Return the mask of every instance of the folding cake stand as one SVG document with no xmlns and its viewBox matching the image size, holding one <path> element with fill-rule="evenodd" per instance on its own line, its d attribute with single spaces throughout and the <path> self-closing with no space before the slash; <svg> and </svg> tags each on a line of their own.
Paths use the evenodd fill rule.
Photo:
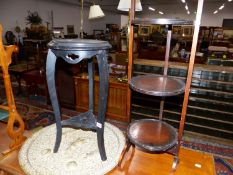
<svg viewBox="0 0 233 175">
<path fill-rule="evenodd" d="M 127 131 L 127 135 L 129 139 L 128 148 L 125 150 L 128 150 L 130 145 L 132 144 L 144 150 L 151 152 L 156 152 L 160 153 L 166 152 L 174 155 L 174 158 L 172 166 L 172 171 L 175 171 L 179 160 L 179 153 L 183 132 L 184 124 L 188 101 L 189 92 L 191 83 L 195 55 L 198 36 L 203 3 L 203 0 L 199 0 L 198 4 L 198 8 L 196 20 L 192 46 L 191 55 L 189 62 L 189 68 L 186 85 L 183 81 L 167 76 L 169 55 L 170 49 L 172 25 L 193 25 L 192 21 L 172 19 L 131 19 L 131 23 L 132 25 L 130 29 L 129 48 L 129 57 L 128 74 L 128 78 L 131 89 L 140 93 L 149 95 L 162 97 L 160 104 L 160 111 L 158 119 L 143 119 L 132 122 L 129 126 Z M 168 25 L 167 41 L 165 58 L 164 69 L 163 75 L 152 75 L 154 74 L 141 75 L 131 78 L 132 70 L 132 58 L 133 24 L 159 24 Z M 162 120 L 164 104 L 164 97 L 178 95 L 185 91 L 180 123 L 179 131 L 177 132 L 175 128 Z M 135 0 L 133 1 L 130 7 L 134 7 Z M 131 16 L 135 17 L 134 16 L 134 11 L 131 11 Z"/>
<path fill-rule="evenodd" d="M 132 122 L 129 127 L 127 132 L 130 142 L 137 146 L 152 152 L 156 151 L 157 152 L 162 152 L 166 151 L 171 148 L 180 141 L 177 142 L 178 134 L 175 128 L 162 120 L 163 117 L 164 99 L 163 97 L 162 99 L 160 103 L 160 108 L 159 119 L 143 119 L 136 121 Z M 166 49 L 164 69 L 163 75 L 158 75 L 150 74 L 137 76 L 132 78 L 130 82 L 130 88 L 138 92 L 149 95 L 155 96 L 164 97 L 178 95 L 184 92 L 185 87 L 185 83 L 181 80 L 170 77 L 167 76 L 169 56 L 170 51 L 171 33 L 173 23 L 174 24 L 192 24 L 192 22 L 179 20 L 180 21 L 167 19 L 161 22 L 160 20 L 151 20 L 152 24 L 168 24 L 168 29 Z M 176 167 L 178 160 L 178 151 L 173 152 L 175 156 L 174 158 L 173 167 Z M 144 21 L 135 21 L 135 23 L 139 23 Z"/>
</svg>

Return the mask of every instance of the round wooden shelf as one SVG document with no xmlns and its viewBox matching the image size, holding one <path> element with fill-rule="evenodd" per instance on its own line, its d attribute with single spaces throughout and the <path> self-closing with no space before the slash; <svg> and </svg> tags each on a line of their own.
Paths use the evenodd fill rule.
<svg viewBox="0 0 233 175">
<path fill-rule="evenodd" d="M 160 120 L 152 119 L 144 119 L 136 121 L 135 121 L 130 124 L 127 133 L 128 137 L 133 144 L 139 147 L 149 151 L 159 151 L 157 152 L 165 151 L 172 147 L 176 144 L 177 140 L 177 134 L 178 136 L 176 129 L 170 125 Z"/>
<path fill-rule="evenodd" d="M 158 96 L 171 96 L 180 94 L 184 92 L 185 87 L 185 83 L 181 80 L 170 77 L 165 76 L 163 75 L 159 75 L 150 74 L 146 75 L 142 75 L 138 76 L 132 78 L 130 82 L 130 87 L 134 90 L 141 93 L 149 95 Z"/>
</svg>

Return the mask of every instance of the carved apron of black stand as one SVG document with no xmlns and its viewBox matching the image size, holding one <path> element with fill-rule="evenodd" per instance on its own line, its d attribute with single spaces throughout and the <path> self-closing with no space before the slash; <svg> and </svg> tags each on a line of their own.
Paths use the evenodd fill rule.
<svg viewBox="0 0 233 175">
<path fill-rule="evenodd" d="M 108 88 L 109 72 L 107 60 L 108 53 L 108 49 L 111 47 L 108 42 L 103 41 L 91 40 L 82 40 L 77 39 L 73 40 L 53 40 L 48 44 L 49 48 L 48 55 L 47 54 L 46 72 L 48 88 L 49 93 L 56 120 L 56 140 L 54 148 L 54 152 L 58 151 L 62 138 L 62 127 L 68 127 L 85 129 L 89 129 L 97 132 L 97 138 L 98 146 L 101 158 L 103 161 L 107 159 L 105 150 L 104 141 L 104 125 L 106 108 L 107 102 Z M 66 120 L 61 121 L 61 114 L 57 97 L 55 82 L 55 66 L 57 58 L 63 58 L 67 62 L 71 64 L 76 64 L 81 62 L 82 60 L 87 59 L 88 61 L 89 90 L 89 110 L 79 115 Z M 98 116 L 97 117 L 93 114 L 94 108 L 94 74 L 93 57 L 96 56 L 98 64 L 100 81 L 99 96 Z"/>
</svg>

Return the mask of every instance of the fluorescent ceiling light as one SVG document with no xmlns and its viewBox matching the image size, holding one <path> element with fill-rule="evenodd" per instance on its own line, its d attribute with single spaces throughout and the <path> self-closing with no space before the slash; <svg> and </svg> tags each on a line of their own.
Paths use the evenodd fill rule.
<svg viewBox="0 0 233 175">
<path fill-rule="evenodd" d="M 184 3 L 187 2 L 185 0 L 181 0 L 183 4 Z"/>
<path fill-rule="evenodd" d="M 154 11 L 155 11 L 155 9 L 151 7 L 148 7 L 149 10 Z"/>
<path fill-rule="evenodd" d="M 213 14 L 217 14 L 219 12 L 217 10 L 213 12 Z"/>
<path fill-rule="evenodd" d="M 232 0 L 228 0 L 228 2 L 232 2 Z"/>
<path fill-rule="evenodd" d="M 224 7 L 224 3 L 223 5 L 219 7 L 219 10 L 222 10 Z"/>
<path fill-rule="evenodd" d="M 187 11 L 187 14 L 190 14 L 190 11 Z"/>
<path fill-rule="evenodd" d="M 159 11 L 159 14 L 162 14 L 160 15 L 165 14 L 161 11 Z"/>
<path fill-rule="evenodd" d="M 188 7 L 186 3 L 185 8 L 187 11 L 188 9 Z"/>
</svg>

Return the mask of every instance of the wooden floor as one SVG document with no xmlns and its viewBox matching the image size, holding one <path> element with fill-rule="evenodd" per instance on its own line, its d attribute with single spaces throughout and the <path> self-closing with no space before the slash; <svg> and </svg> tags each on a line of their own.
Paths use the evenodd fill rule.
<svg viewBox="0 0 233 175">
<path fill-rule="evenodd" d="M 173 156 L 168 154 L 154 154 L 146 153 L 132 147 L 125 155 L 121 164 L 121 165 L 112 170 L 108 175 L 215 175 L 214 163 L 212 155 L 182 148 L 180 152 L 180 162 L 177 169 L 175 173 L 171 173 L 171 169 L 173 158 Z M 20 175 L 24 174 L 20 168 L 18 162 L 17 156 L 19 151 L 15 151 L 10 154 L 4 157 L 1 154 L 0 159 L 0 169 L 1 169 L 15 175 Z M 7 149 L 7 144 L 9 143 L 9 139 L 6 134 L 6 126 L 0 123 L 0 150 L 1 152 Z M 27 135 L 31 135 L 28 132 Z"/>
<path fill-rule="evenodd" d="M 215 173 L 213 157 L 211 155 L 182 148 L 180 152 L 180 162 L 177 168 L 176 172 L 171 172 L 171 169 L 173 160 L 173 156 L 169 154 L 154 154 L 146 153 L 132 147 L 127 153 L 120 167 L 118 167 L 108 175 L 214 175 Z"/>
</svg>

